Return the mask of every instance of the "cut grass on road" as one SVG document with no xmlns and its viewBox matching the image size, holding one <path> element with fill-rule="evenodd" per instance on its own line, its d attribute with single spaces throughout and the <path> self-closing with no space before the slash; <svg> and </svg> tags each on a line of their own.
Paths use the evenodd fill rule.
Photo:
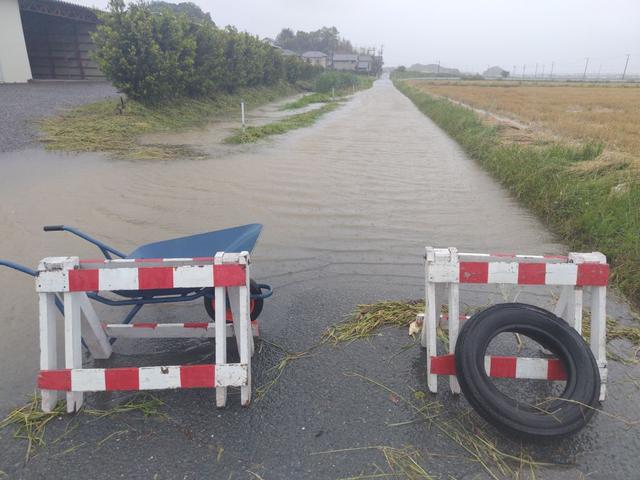
<svg viewBox="0 0 640 480">
<path fill-rule="evenodd" d="M 295 101 L 289 102 L 282 106 L 282 110 L 290 110 L 299 109 L 315 103 L 328 103 L 334 101 L 330 93 L 324 93 L 316 92 L 309 94 L 305 95 Z"/>
<path fill-rule="evenodd" d="M 241 97 L 248 107 L 255 107 L 294 93 L 295 89 L 286 83 L 271 87 L 261 87 L 241 90 L 234 94 L 222 94 L 210 99 L 181 99 L 166 105 L 150 107 L 134 101 L 125 102 L 123 109 L 119 100 L 107 100 L 78 107 L 58 116 L 39 121 L 42 132 L 41 141 L 45 143 L 46 149 L 77 152 L 107 152 L 121 157 L 155 159 L 173 158 L 177 155 L 187 156 L 197 154 L 187 146 L 163 145 L 140 145 L 137 138 L 142 134 L 167 131 L 172 132 L 203 125 L 214 117 L 238 109 Z"/>
<path fill-rule="evenodd" d="M 240 144 L 253 143 L 268 136 L 283 134 L 291 130 L 297 129 L 309 126 L 316 122 L 324 114 L 334 110 L 338 107 L 338 103 L 333 102 L 325 105 L 317 109 L 307 112 L 289 116 L 275 122 L 260 126 L 255 127 L 251 126 L 239 130 L 234 134 L 226 138 L 224 142 L 230 144 Z"/>
<path fill-rule="evenodd" d="M 539 216 L 574 251 L 599 250 L 605 254 L 613 268 L 612 279 L 629 299 L 640 306 L 640 176 L 638 170 L 629 165 L 602 161 L 602 154 L 606 147 L 595 138 L 593 142 L 576 143 L 573 139 L 523 144 L 514 143 L 504 139 L 498 127 L 486 123 L 473 111 L 442 98 L 437 98 L 405 81 L 395 81 L 397 88 L 411 99 L 416 106 L 444 130 L 486 169 L 505 185 L 515 197 Z"/>
</svg>

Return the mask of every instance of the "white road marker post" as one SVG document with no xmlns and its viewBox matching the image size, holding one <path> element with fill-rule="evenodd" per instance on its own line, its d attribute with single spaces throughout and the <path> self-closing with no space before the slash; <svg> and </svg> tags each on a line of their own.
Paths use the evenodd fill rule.
<svg viewBox="0 0 640 480">
<path fill-rule="evenodd" d="M 241 117 L 242 127 L 243 131 L 244 131 L 246 127 L 245 118 L 245 105 L 244 100 L 241 99 Z"/>
</svg>

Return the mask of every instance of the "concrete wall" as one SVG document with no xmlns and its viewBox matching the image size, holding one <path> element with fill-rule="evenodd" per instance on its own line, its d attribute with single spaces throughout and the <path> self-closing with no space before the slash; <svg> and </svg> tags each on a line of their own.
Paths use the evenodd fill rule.
<svg viewBox="0 0 640 480">
<path fill-rule="evenodd" d="M 0 0 L 0 82 L 26 82 L 32 78 L 19 9 L 18 0 Z"/>
</svg>

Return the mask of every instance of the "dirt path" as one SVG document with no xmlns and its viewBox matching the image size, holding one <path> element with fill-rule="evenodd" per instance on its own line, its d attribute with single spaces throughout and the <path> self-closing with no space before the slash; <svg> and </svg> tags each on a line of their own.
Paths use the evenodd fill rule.
<svg viewBox="0 0 640 480">
<path fill-rule="evenodd" d="M 69 236 L 40 232 L 43 224 L 64 223 L 80 227 L 126 252 L 146 242 L 252 222 L 262 222 L 266 228 L 253 256 L 255 278 L 273 284 L 277 293 L 267 303 L 260 323 L 262 337 L 297 352 L 315 344 L 326 327 L 340 321 L 358 304 L 387 299 L 420 298 L 423 294 L 422 256 L 425 244 L 457 246 L 464 250 L 556 253 L 565 251 L 542 226 L 462 152 L 460 148 L 384 79 L 311 127 L 207 159 L 162 161 L 119 161 L 92 155 L 56 155 L 37 150 L 5 154 L 0 179 L 0 254 L 31 266 L 44 256 L 69 254 L 95 258 L 95 249 Z M 355 371 L 410 397 L 413 389 L 425 390 L 425 353 L 400 330 L 386 330 L 369 342 L 322 348 L 287 368 L 271 391 L 248 409 L 241 409 L 234 394 L 227 409 L 217 412 L 211 391 L 159 392 L 169 419 L 143 419 L 133 414 L 95 420 L 77 417 L 73 432 L 45 449 L 23 468 L 24 444 L 12 440 L 8 431 L 0 431 L 0 469 L 12 478 L 60 477 L 85 479 L 88 467 L 96 478 L 230 478 L 291 478 L 340 478 L 374 472 L 386 463 L 377 449 L 321 454 L 330 450 L 382 445 L 417 447 L 426 469 L 437 478 L 484 478 L 483 468 L 441 432 L 420 423 L 389 427 L 415 418 L 412 410 L 376 386 L 351 375 Z M 637 431 L 601 414 L 578 436 L 552 445 L 532 447 L 528 450 L 539 461 L 571 465 L 538 471 L 538 478 L 577 478 L 581 472 L 592 478 L 631 478 L 639 468 Z M 0 339 L 0 398 L 4 409 L 21 401 L 33 388 L 37 362 L 37 317 L 32 280 L 0 269 L 0 314 L 5 330 Z M 110 365 L 153 365 L 208 361 L 213 347 L 205 341 L 118 342 Z M 612 362 L 608 411 L 638 419 L 637 387 L 624 379 L 640 371 Z M 147 307 L 137 321 L 206 321 L 204 310 L 199 303 L 177 307 Z M 283 354 L 264 344 L 254 359 L 254 385 L 266 384 Z M 464 289 L 463 303 L 474 305 L 516 297 L 518 290 Z M 444 419 L 468 409 L 465 399 L 452 400 L 443 384 Z M 88 403 L 109 408 L 124 395 L 88 395 Z M 541 289 L 518 299 L 546 305 L 549 291 Z M 67 417 L 51 426 L 48 440 L 58 437 L 71 420 Z M 499 448 L 518 455 L 520 445 L 500 437 Z M 626 319 L 629 315 L 622 303 L 610 302 L 610 313 Z M 118 312 L 101 310 L 107 320 L 116 320 Z M 123 432 L 101 444 L 113 432 Z"/>
</svg>

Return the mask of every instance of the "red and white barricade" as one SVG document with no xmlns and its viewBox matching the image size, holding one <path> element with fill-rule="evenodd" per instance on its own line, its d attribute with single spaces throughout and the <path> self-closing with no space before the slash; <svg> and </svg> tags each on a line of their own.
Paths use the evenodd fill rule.
<svg viewBox="0 0 640 480">
<path fill-rule="evenodd" d="M 241 405 L 248 405 L 251 398 L 251 358 L 254 349 L 249 307 L 250 258 L 248 252 L 228 253 L 218 252 L 215 257 L 187 259 L 138 259 L 81 261 L 76 257 L 47 257 L 39 263 L 35 289 L 39 295 L 40 323 L 40 372 L 38 376 L 38 386 L 42 392 L 42 409 L 49 412 L 55 407 L 59 391 L 66 391 L 67 412 L 77 411 L 83 404 L 83 392 L 191 388 L 216 388 L 216 406 L 221 407 L 226 405 L 227 387 L 241 387 Z M 117 325 L 101 323 L 85 292 L 143 291 L 214 288 L 216 323 L 148 324 Z M 108 359 L 113 351 L 108 337 L 160 338 L 215 337 L 215 364 L 119 368 L 82 368 L 82 339 L 95 359 Z M 65 369 L 58 369 L 55 295 L 62 295 L 64 307 L 64 329 Z M 228 336 L 234 336 L 238 344 L 240 363 L 227 363 L 226 341 Z M 226 302 L 227 294 L 233 314 L 233 324 L 226 324 Z"/>
<path fill-rule="evenodd" d="M 450 387 L 453 393 L 460 393 L 460 387 L 455 376 L 455 360 L 453 355 L 460 326 L 459 284 L 510 284 L 524 286 L 548 285 L 562 287 L 561 294 L 555 308 L 554 313 L 564 319 L 581 334 L 582 328 L 583 302 L 583 292 L 585 288 L 591 289 L 591 329 L 590 346 L 599 368 L 601 380 L 600 401 L 604 400 L 606 393 L 607 367 L 606 350 L 606 290 L 609 274 L 609 267 L 603 254 L 597 252 L 589 253 L 571 253 L 567 256 L 552 256 L 496 254 L 459 253 L 456 248 L 439 248 L 427 247 L 425 258 L 425 312 L 417 319 L 422 322 L 421 343 L 427 350 L 427 364 L 428 387 L 431 392 L 437 393 L 437 375 L 450 375 Z M 560 380 L 565 378 L 564 368 L 558 359 L 486 356 L 485 361 L 485 370 L 490 377 Z M 436 332 L 438 317 L 438 303 L 436 297 L 436 284 L 446 284 L 448 288 L 448 316 L 449 342 L 447 355 L 437 356 Z"/>
</svg>

